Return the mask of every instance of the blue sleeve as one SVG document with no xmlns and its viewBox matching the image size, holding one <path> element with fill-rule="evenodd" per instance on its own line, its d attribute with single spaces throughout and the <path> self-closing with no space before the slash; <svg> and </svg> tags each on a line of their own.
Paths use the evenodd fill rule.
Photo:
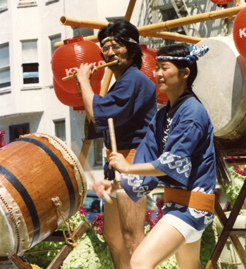
<svg viewBox="0 0 246 269">
<path fill-rule="evenodd" d="M 97 131 L 100 132 L 108 128 L 108 121 L 107 123 L 108 118 L 113 118 L 115 127 L 120 126 L 127 122 L 143 105 L 143 101 L 138 101 L 138 90 L 133 80 L 129 81 L 129 80 L 120 79 L 116 84 L 114 90 L 108 93 L 103 97 L 98 95 L 94 95 L 93 102 L 93 109 L 95 121 L 96 123 Z"/>
<path fill-rule="evenodd" d="M 187 186 L 192 167 L 191 160 L 192 154 L 197 145 L 202 137 L 204 131 L 200 124 L 193 121 L 185 121 L 180 123 L 172 129 L 170 129 L 166 146 L 164 151 L 159 158 L 151 162 L 154 167 L 163 172 L 172 178 L 183 184 Z"/>
</svg>

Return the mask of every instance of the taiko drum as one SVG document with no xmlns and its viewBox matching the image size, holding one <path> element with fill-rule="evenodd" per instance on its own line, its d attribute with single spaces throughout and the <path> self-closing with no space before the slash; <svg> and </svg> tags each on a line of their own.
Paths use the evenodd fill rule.
<svg viewBox="0 0 246 269">
<path fill-rule="evenodd" d="M 198 73 L 194 83 L 193 90 L 206 108 L 214 126 L 215 135 L 221 139 L 232 140 L 236 140 L 242 136 L 246 129 L 246 60 L 238 52 L 232 38 L 233 37 L 213 37 L 200 41 L 197 45 L 197 47 L 204 46 L 209 46 L 209 51 L 197 61 Z"/>
<path fill-rule="evenodd" d="M 0 149 L 0 251 L 0 257 L 6 257 L 13 252 L 21 256 L 27 250 L 50 235 L 62 222 L 59 218 L 57 212 L 57 208 L 52 199 L 58 197 L 62 205 L 60 209 L 68 218 L 75 214 L 83 203 L 87 193 L 87 185 L 84 173 L 80 164 L 77 158 L 67 145 L 58 138 L 50 135 L 39 133 L 34 133 L 22 137 Z"/>
</svg>

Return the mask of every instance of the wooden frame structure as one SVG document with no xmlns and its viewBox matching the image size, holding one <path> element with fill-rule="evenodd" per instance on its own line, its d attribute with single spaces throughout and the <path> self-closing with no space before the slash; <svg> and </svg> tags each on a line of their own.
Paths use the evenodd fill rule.
<svg viewBox="0 0 246 269">
<path fill-rule="evenodd" d="M 66 243 L 61 249 L 54 259 L 49 265 L 46 269 L 58 269 L 71 251 L 72 251 L 74 247 Z M 20 269 L 32 269 L 32 267 L 29 263 L 25 261 L 15 253 L 13 253 L 8 256 L 8 259 L 0 261 L 0 266 L 3 265 L 10 265 L 12 264 L 15 268 Z M 88 225 L 84 222 L 82 222 L 79 226 L 72 234 L 72 235 L 75 240 L 75 241 L 79 240 L 82 236 L 87 230 L 88 229 Z M 44 240 L 43 241 L 64 242 L 65 240 L 62 232 L 56 231 L 58 232 L 55 232 Z"/>
<path fill-rule="evenodd" d="M 234 229 L 233 227 L 239 213 L 246 197 L 246 180 L 243 185 L 232 209 L 229 217 L 227 218 L 219 203 L 216 198 L 215 205 L 215 210 L 217 215 L 220 222 L 224 227 L 210 259 L 207 264 L 206 268 L 211 269 L 215 268 L 216 264 L 225 245 L 228 238 L 229 238 L 239 257 L 241 261 L 246 269 L 246 251 L 243 247 L 237 236 L 240 235 L 246 235 L 246 229 Z M 229 141 L 221 140 L 221 144 L 223 149 L 221 152 L 228 156 L 239 156 L 242 158 L 236 159 L 227 159 L 227 165 L 246 165 L 246 132 L 240 138 L 234 141 Z"/>
</svg>

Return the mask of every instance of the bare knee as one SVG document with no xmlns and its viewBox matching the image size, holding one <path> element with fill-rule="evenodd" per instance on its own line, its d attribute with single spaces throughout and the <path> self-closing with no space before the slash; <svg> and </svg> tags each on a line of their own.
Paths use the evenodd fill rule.
<svg viewBox="0 0 246 269">
<path fill-rule="evenodd" d="M 131 253 L 135 250 L 137 246 L 137 242 L 134 239 L 133 233 L 129 231 L 124 230 L 123 233 L 123 239 L 126 246 L 130 252 Z"/>
<path fill-rule="evenodd" d="M 132 231 L 129 229 L 124 229 L 122 230 L 123 238 L 124 242 L 126 246 L 130 252 L 132 254 L 138 246 L 141 243 L 145 236 L 144 234 L 144 230 L 140 231 L 135 231 L 137 230 Z"/>
<path fill-rule="evenodd" d="M 157 267 L 152 263 L 154 262 L 149 262 L 145 260 L 142 256 L 136 255 L 133 254 L 131 257 L 130 261 L 130 265 L 131 269 L 137 269 L 141 268 L 142 269 L 153 268 Z"/>
<path fill-rule="evenodd" d="M 142 268 L 142 263 L 141 265 L 142 259 L 139 259 L 134 256 L 134 255 L 131 257 L 130 264 L 131 268 L 133 269 L 137 269 Z"/>
</svg>

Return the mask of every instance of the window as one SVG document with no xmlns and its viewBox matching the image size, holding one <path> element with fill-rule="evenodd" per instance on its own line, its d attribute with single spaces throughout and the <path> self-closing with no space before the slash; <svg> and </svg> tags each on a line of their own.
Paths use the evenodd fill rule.
<svg viewBox="0 0 246 269">
<path fill-rule="evenodd" d="M 28 84 L 39 83 L 39 65 L 38 61 L 37 44 L 37 40 L 30 40 L 28 41 L 22 41 L 22 56 L 23 80 L 23 84 Z"/>
<path fill-rule="evenodd" d="M 4 11 L 8 9 L 8 5 L 7 0 L 0 0 L 0 12 Z"/>
<path fill-rule="evenodd" d="M 54 121 L 55 129 L 55 136 L 59 138 L 63 141 L 66 142 L 66 136 L 65 123 L 65 119 L 61 119 L 63 120 L 56 120 Z"/>
<path fill-rule="evenodd" d="M 58 35 L 54 35 L 49 37 L 51 45 L 51 56 L 52 56 L 55 50 L 55 43 L 61 41 L 61 34 L 56 34 Z"/>
<path fill-rule="evenodd" d="M 94 155 L 95 165 L 102 165 L 103 163 L 102 157 L 103 158 L 102 150 L 103 152 L 104 142 L 102 138 L 99 139 L 95 139 L 94 142 Z"/>
<path fill-rule="evenodd" d="M 169 8 L 160 10 L 162 14 L 162 21 L 164 21 L 176 19 L 178 18 L 178 16 L 173 7 Z M 176 32 L 180 34 L 186 35 L 186 33 L 183 27 L 182 26 L 180 27 L 174 28 L 169 30 L 169 31 L 174 32 Z M 169 45 L 177 42 L 173 40 L 165 40 L 165 45 Z"/>
<path fill-rule="evenodd" d="M 73 27 L 73 35 L 74 37 L 81 36 L 87 36 L 94 35 L 94 30 L 89 28 Z"/>
<path fill-rule="evenodd" d="M 57 2 L 59 2 L 59 0 L 47 0 L 46 3 L 46 5 L 51 4 Z"/>
<path fill-rule="evenodd" d="M 2 88 L 8 87 L 11 85 L 10 78 L 10 68 L 9 51 L 9 43 L 5 43 L 5 44 L 0 45 L 0 92 Z"/>
<path fill-rule="evenodd" d="M 120 20 L 124 20 L 124 17 L 120 16 L 116 17 L 108 17 L 105 19 L 109 22 L 112 22 Z"/>
<path fill-rule="evenodd" d="M 10 142 L 11 142 L 20 137 L 20 135 L 28 134 L 30 133 L 29 128 L 29 123 L 26 123 L 22 124 L 9 126 L 9 128 Z"/>
<path fill-rule="evenodd" d="M 19 0 L 18 6 L 20 7 L 25 6 L 36 5 L 37 3 L 37 1 L 33 0 Z"/>
</svg>

